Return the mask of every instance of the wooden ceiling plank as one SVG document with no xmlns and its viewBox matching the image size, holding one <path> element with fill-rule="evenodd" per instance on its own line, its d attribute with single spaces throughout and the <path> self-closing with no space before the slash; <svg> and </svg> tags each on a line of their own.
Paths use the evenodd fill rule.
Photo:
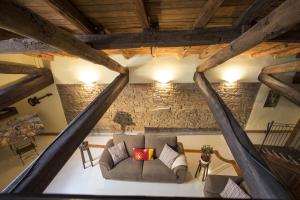
<svg viewBox="0 0 300 200">
<path fill-rule="evenodd" d="M 128 73 L 128 69 L 123 67 L 118 63 L 107 56 L 104 52 L 98 51 L 90 47 L 76 38 L 68 32 L 62 29 L 56 27 L 52 24 L 45 20 L 39 16 L 31 12 L 25 8 L 18 5 L 8 0 L 2 0 L 0 3 L 0 28 L 2 28 L 33 39 L 40 41 L 57 48 L 68 53 L 72 54 L 94 63 L 97 64 L 103 65 L 112 70 L 123 74 Z"/>
<path fill-rule="evenodd" d="M 90 22 L 88 18 L 85 16 L 84 16 L 82 12 L 77 8 L 68 0 L 45 0 L 49 6 L 50 6 L 58 12 L 65 18 L 67 19 L 74 25 L 86 33 L 97 33 L 100 31 L 98 27 Z"/>
<path fill-rule="evenodd" d="M 148 17 L 144 4 L 143 0 L 133 0 L 133 2 L 135 6 L 135 12 L 141 25 L 143 29 L 150 29 L 150 25 Z"/>
<path fill-rule="evenodd" d="M 208 0 L 201 11 L 201 12 L 195 21 L 193 25 L 193 29 L 201 28 L 205 27 L 208 22 L 215 13 L 219 7 L 223 2 L 225 0 Z"/>
<path fill-rule="evenodd" d="M 281 58 L 295 55 L 299 53 L 300 53 L 300 45 L 297 47 L 293 47 L 289 49 L 284 50 L 286 51 L 275 52 L 271 54 L 273 57 L 277 58 Z"/>
<path fill-rule="evenodd" d="M 248 30 L 239 37 L 233 41 L 227 46 L 212 56 L 202 64 L 198 66 L 197 71 L 202 72 L 215 67 L 224 62 L 234 57 L 255 46 L 264 41 L 269 40 L 277 36 L 286 32 L 294 26 L 300 22 L 300 0 L 286 0 L 285 2 L 271 12 L 271 13 Z"/>
</svg>

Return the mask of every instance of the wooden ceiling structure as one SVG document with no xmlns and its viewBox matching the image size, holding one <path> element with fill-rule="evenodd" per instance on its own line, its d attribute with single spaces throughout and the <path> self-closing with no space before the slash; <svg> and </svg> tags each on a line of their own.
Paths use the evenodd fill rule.
<svg viewBox="0 0 300 200">
<path fill-rule="evenodd" d="M 34 13 L 49 21 L 52 24 L 65 30 L 73 34 L 88 36 L 89 33 L 93 39 L 93 43 L 87 40 L 93 46 L 109 55 L 121 54 L 128 59 L 136 55 L 150 54 L 154 57 L 168 54 L 172 54 L 181 58 L 193 54 L 199 55 L 199 59 L 204 59 L 209 57 L 222 48 L 253 24 L 264 17 L 281 4 L 285 0 L 265 0 L 261 1 L 255 0 L 185 0 L 116 0 L 112 1 L 108 0 L 71 0 L 67 1 L 63 0 L 14 0 L 19 4 L 29 9 Z M 300 44 L 299 27 L 295 27 L 286 38 L 275 40 L 271 42 L 262 43 L 242 53 L 252 57 L 256 57 L 268 55 L 278 58 L 295 55 L 300 52 Z M 97 45 L 103 41 L 99 34 L 111 35 L 113 41 L 119 35 L 122 39 L 127 32 L 126 36 L 139 41 L 148 37 L 153 37 L 151 43 L 146 44 L 142 42 L 134 46 L 123 45 L 121 44 L 133 42 L 116 40 L 121 45 L 116 45 L 112 47 Z M 195 34 L 204 28 L 206 32 L 216 29 L 218 33 L 224 32 L 225 39 L 215 40 L 209 43 L 194 41 L 193 38 Z M 189 43 L 185 37 L 185 41 L 177 44 L 169 44 L 161 45 L 159 39 L 161 36 L 155 34 L 159 32 L 177 31 L 179 31 L 179 36 L 188 37 Z M 54 55 L 63 56 L 68 56 L 69 54 L 59 51 L 51 52 L 39 51 L 39 50 L 32 52 L 24 51 L 25 54 L 52 60 Z M 22 37 L 1 29 L 0 36 L 2 40 Z M 7 45 L 0 42 L 0 53 L 2 53 L 2 47 Z M 95 33 L 99 38 L 92 37 Z M 174 41 L 178 39 L 170 37 Z"/>
<path fill-rule="evenodd" d="M 289 195 L 275 177 L 231 112 L 206 78 L 203 72 L 215 67 L 233 57 L 250 50 L 257 45 L 268 45 L 261 42 L 270 42 L 281 49 L 295 47 L 299 36 L 297 31 L 300 21 L 300 0 L 273 1 L 267 0 L 244 1 L 226 0 L 222 1 L 218 0 L 201 1 L 195 0 L 173 1 L 151 0 L 131 0 L 125 1 L 93 0 L 89 1 L 79 0 L 45 0 L 42 4 L 38 1 L 17 0 L 17 3 L 9 0 L 0 0 L 0 27 L 14 33 L 12 38 L 20 38 L 0 42 L 7 52 L 34 52 L 41 51 L 49 53 L 63 52 L 77 56 L 120 73 L 115 79 L 85 110 L 81 112 L 55 140 L 25 171 L 6 188 L 4 192 L 21 194 L 40 193 L 40 195 L 109 107 L 129 81 L 129 73 L 128 69 L 117 63 L 101 50 L 105 49 L 127 51 L 126 46 L 140 48 L 144 46 L 152 48 L 174 48 L 183 47 L 183 57 L 188 51 L 187 47 L 195 48 L 198 54 L 202 53 L 200 45 L 210 45 L 203 48 L 203 52 L 213 45 L 225 45 L 211 54 L 207 53 L 208 59 L 196 69 L 194 77 L 195 82 L 203 94 L 222 132 L 229 147 L 241 169 L 242 175 L 248 184 L 252 198 L 263 199 L 290 199 Z M 265 69 L 262 73 L 267 74 L 267 78 L 261 78 L 268 86 L 281 90 L 282 94 L 297 102 L 300 96 L 296 91 L 286 87 L 280 82 L 272 80 L 271 72 L 279 66 Z M 300 72 L 299 64 L 289 63 L 287 70 L 278 70 L 282 72 L 289 71 Z M 0 71 L 5 72 L 5 66 Z M 296 34 L 292 32 L 296 27 Z M 289 96 L 290 91 L 295 94 Z M 77 33 L 84 34 L 73 36 Z M 31 38 L 23 40 L 23 37 Z M 264 51 L 261 46 L 260 52 Z"/>
</svg>

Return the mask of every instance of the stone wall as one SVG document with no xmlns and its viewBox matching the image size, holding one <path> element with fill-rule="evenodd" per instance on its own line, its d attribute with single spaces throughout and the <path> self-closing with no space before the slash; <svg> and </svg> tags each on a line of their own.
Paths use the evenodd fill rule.
<svg viewBox="0 0 300 200">
<path fill-rule="evenodd" d="M 98 131 L 107 131 L 120 132 L 122 123 L 127 131 L 144 131 L 144 127 L 171 128 L 218 128 L 211 112 L 205 100 L 200 91 L 195 84 L 190 83 L 182 84 L 160 84 L 130 84 L 126 86 L 122 92 L 103 117 L 94 128 Z M 233 85 L 228 85 L 224 83 L 212 84 L 243 127 L 245 127 L 251 111 L 260 83 L 240 83 Z M 67 84 L 57 84 L 58 89 L 68 123 L 93 100 L 97 94 L 103 90 L 108 85 L 100 84 L 91 86 Z"/>
</svg>

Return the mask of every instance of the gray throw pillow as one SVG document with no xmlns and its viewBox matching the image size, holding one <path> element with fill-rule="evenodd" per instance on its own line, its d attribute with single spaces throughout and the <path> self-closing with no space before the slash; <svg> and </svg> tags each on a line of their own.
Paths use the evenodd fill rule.
<svg viewBox="0 0 300 200">
<path fill-rule="evenodd" d="M 170 168 L 171 168 L 173 163 L 175 160 L 179 155 L 179 154 L 166 144 L 165 144 L 163 149 L 159 157 L 159 161 L 160 159 L 164 164 Z"/>
<path fill-rule="evenodd" d="M 127 158 L 128 158 L 128 154 L 126 149 L 124 141 L 122 142 L 121 142 L 109 148 L 108 149 L 108 150 L 111 155 L 112 159 L 114 163 L 114 165 L 115 165 L 121 161 Z"/>
<path fill-rule="evenodd" d="M 250 196 L 245 193 L 231 178 L 229 178 L 227 183 L 225 187 L 221 193 L 220 194 L 220 195 L 222 198 L 226 198 L 243 199 L 250 199 Z"/>
</svg>

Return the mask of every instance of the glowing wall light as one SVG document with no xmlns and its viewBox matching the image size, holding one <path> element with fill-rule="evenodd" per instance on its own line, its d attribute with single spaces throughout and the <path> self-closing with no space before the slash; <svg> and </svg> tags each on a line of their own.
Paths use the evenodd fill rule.
<svg viewBox="0 0 300 200">
<path fill-rule="evenodd" d="M 154 77 L 155 75 L 154 79 L 159 82 L 164 84 L 167 83 L 172 80 L 173 76 L 171 70 L 163 69 L 158 70 L 156 71 Z"/>
<path fill-rule="evenodd" d="M 233 83 L 237 81 L 241 78 L 241 71 L 239 69 L 235 68 L 233 68 L 225 70 L 224 74 L 223 75 L 223 80 L 224 80 L 229 83 Z"/>
<path fill-rule="evenodd" d="M 99 80 L 99 76 L 98 73 L 97 73 L 93 70 L 83 70 L 85 71 L 81 71 L 79 75 L 79 77 L 80 81 L 81 81 L 86 84 L 92 84 L 98 81 Z"/>
</svg>

